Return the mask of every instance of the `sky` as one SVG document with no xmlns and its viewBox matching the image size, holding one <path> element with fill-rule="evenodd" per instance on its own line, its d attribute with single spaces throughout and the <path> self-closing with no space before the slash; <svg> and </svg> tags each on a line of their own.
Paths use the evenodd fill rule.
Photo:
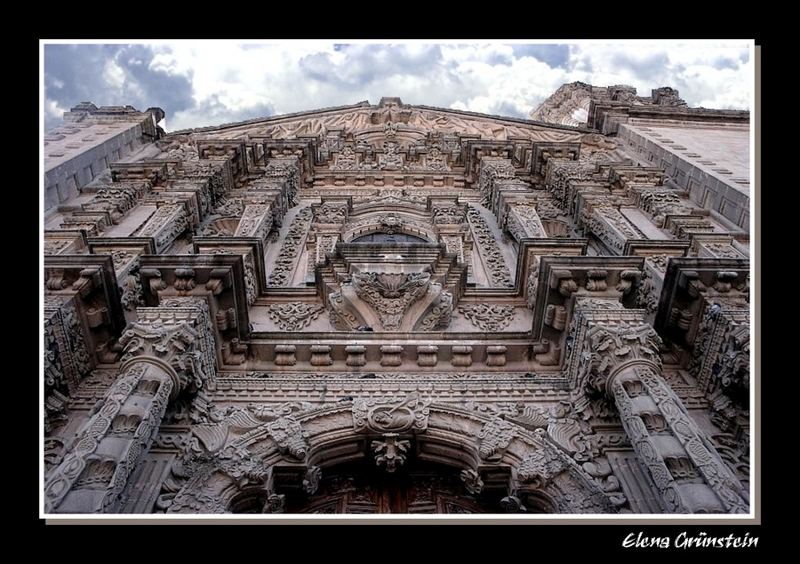
<svg viewBox="0 0 800 564">
<path fill-rule="evenodd" d="M 544 44 L 487 42 L 376 42 L 288 41 L 277 43 L 250 43 L 223 41 L 177 41 L 133 44 L 44 44 L 44 113 L 45 131 L 61 124 L 63 113 L 82 100 L 101 105 L 131 105 L 142 111 L 157 105 L 167 113 L 162 127 L 169 131 L 227 123 L 274 115 L 368 101 L 376 105 L 382 96 L 399 96 L 403 102 L 523 118 L 565 82 L 581 81 L 598 86 L 626 84 L 636 87 L 640 95 L 649 95 L 652 88 L 671 85 L 690 106 L 726 109 L 748 109 L 754 76 L 747 41 Z"/>
</svg>

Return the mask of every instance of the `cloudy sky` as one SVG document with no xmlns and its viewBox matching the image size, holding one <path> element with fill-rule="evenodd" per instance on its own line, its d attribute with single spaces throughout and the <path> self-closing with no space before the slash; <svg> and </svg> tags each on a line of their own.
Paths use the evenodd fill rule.
<svg viewBox="0 0 800 564">
<path fill-rule="evenodd" d="M 166 130 L 171 131 L 370 100 L 374 105 L 383 96 L 400 96 L 404 102 L 526 118 L 531 110 L 564 83 L 578 80 L 596 85 L 627 84 L 635 86 L 642 96 L 659 86 L 672 85 L 690 105 L 711 108 L 749 108 L 753 73 L 747 42 L 530 44 L 512 43 L 345 43 L 298 41 L 264 44 L 210 41 L 135 44 L 44 44 L 45 130 L 58 126 L 63 112 L 81 101 L 91 101 L 98 105 L 132 105 L 140 110 L 156 105 L 166 110 Z"/>
</svg>

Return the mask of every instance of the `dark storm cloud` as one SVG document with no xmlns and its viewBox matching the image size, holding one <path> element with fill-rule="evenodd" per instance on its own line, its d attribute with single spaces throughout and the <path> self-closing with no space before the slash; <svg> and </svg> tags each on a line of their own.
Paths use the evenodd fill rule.
<svg viewBox="0 0 800 564">
<path fill-rule="evenodd" d="M 633 71 L 634 74 L 641 79 L 653 79 L 657 77 L 666 70 L 669 65 L 669 58 L 666 53 L 660 52 L 641 58 L 636 58 L 628 54 L 616 54 L 612 59 L 612 63 L 616 66 Z"/>
<path fill-rule="evenodd" d="M 568 61 L 570 52 L 568 45 L 549 45 L 545 44 L 539 45 L 523 45 L 515 44 L 511 47 L 516 58 L 528 56 L 535 58 L 546 63 L 551 67 L 564 67 Z"/>
<path fill-rule="evenodd" d="M 98 105 L 132 105 L 141 111 L 157 105 L 166 111 L 167 116 L 193 106 L 191 76 L 171 75 L 161 70 L 154 70 L 149 67 L 156 53 L 153 47 L 141 45 L 45 45 L 45 98 L 54 101 L 62 108 L 68 109 L 83 101 L 90 101 Z M 118 66 L 122 74 L 111 81 L 106 71 L 107 65 L 111 60 Z M 48 130 L 62 121 L 47 114 L 45 126 Z M 122 84 L 114 84 L 117 79 Z"/>
</svg>

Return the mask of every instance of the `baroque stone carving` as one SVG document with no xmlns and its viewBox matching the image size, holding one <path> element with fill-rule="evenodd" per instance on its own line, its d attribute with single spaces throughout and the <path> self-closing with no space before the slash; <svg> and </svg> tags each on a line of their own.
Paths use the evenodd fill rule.
<svg viewBox="0 0 800 564">
<path fill-rule="evenodd" d="M 442 291 L 439 295 L 434 303 L 418 324 L 418 329 L 424 331 L 429 331 L 446 330 L 450 324 L 453 310 L 453 296 L 450 292 Z"/>
<path fill-rule="evenodd" d="M 470 494 L 475 495 L 480 494 L 484 486 L 484 483 L 479 474 L 474 469 L 465 469 L 460 472 L 459 476 L 463 483 L 465 488 Z"/>
<path fill-rule="evenodd" d="M 403 317 L 410 306 L 427 292 L 430 284 L 431 273 L 370 273 L 353 273 L 352 281 L 355 292 L 360 298 L 373 307 L 380 319 L 385 330 L 399 330 Z"/>
<path fill-rule="evenodd" d="M 514 307 L 491 304 L 479 303 L 481 304 L 460 304 L 458 310 L 477 327 L 486 332 L 499 332 L 506 328 L 514 319 Z"/>
<path fill-rule="evenodd" d="M 312 210 L 309 206 L 299 211 L 292 222 L 286 236 L 279 253 L 276 259 L 274 268 L 268 278 L 268 284 L 276 286 L 288 286 L 291 282 L 290 278 L 296 266 L 298 257 L 302 250 L 302 242 L 308 231 L 313 214 Z"/>
<path fill-rule="evenodd" d="M 598 325 L 592 326 L 587 330 L 586 338 L 589 345 L 581 355 L 582 374 L 580 378 L 591 390 L 605 391 L 608 378 L 618 367 L 633 360 L 640 359 L 660 368 L 661 360 L 658 352 L 662 341 L 651 325 L 644 323 L 634 324 L 622 322 L 616 326 Z"/>
<path fill-rule="evenodd" d="M 291 302 L 283 304 L 273 304 L 268 307 L 267 311 L 271 319 L 284 331 L 301 331 L 317 318 L 324 309 L 322 306 L 303 302 Z"/>
<path fill-rule="evenodd" d="M 524 483 L 531 483 L 538 488 L 544 487 L 554 476 L 566 469 L 564 462 L 551 448 L 547 447 L 536 450 L 523 460 L 518 469 L 518 479 Z"/>
<path fill-rule="evenodd" d="M 510 272 L 497 242 L 491 230 L 482 215 L 474 207 L 468 207 L 468 216 L 472 231 L 478 246 L 479 252 L 486 268 L 488 276 L 492 286 L 505 287 L 509 287 L 513 286 Z"/>
<path fill-rule="evenodd" d="M 721 199 L 716 184 L 747 184 L 717 168 L 713 186 L 689 186 L 685 166 L 704 158 L 666 138 L 668 128 L 722 127 L 733 136 L 747 128 L 743 112 L 686 109 L 671 89 L 640 98 L 631 87 L 572 85 L 540 113 L 577 129 L 405 104 L 395 98 L 167 134 L 156 127 L 162 111 L 144 112 L 122 138 L 134 149 L 88 185 L 70 186 L 88 175 L 80 165 L 56 179 L 45 166 L 47 221 L 44 331 L 45 499 L 47 512 L 285 513 L 398 512 L 653 513 L 744 513 L 749 510 L 749 341 L 746 190 Z M 123 127 L 132 110 L 124 107 L 102 110 L 83 103 L 46 149 L 56 152 L 59 136 L 102 153 L 108 123 Z M 376 480 L 376 468 L 402 476 Z M 465 318 L 451 324 L 454 307 Z"/>
<path fill-rule="evenodd" d="M 507 421 L 498 417 L 497 416 L 484 425 L 478 435 L 480 440 L 479 447 L 480 458 L 491 461 L 500 459 L 505 450 L 516 435 L 516 429 L 514 425 Z"/>
<path fill-rule="evenodd" d="M 177 322 L 180 318 L 174 317 L 170 318 L 168 314 L 162 313 L 153 320 L 132 323 L 120 338 L 119 342 L 123 349 L 122 362 L 141 356 L 151 356 L 165 359 L 175 370 L 181 379 L 181 385 L 191 384 L 199 389 L 203 387 L 205 381 L 213 377 L 215 364 L 212 332 L 206 309 L 205 321 L 200 317 L 200 323 L 196 328 L 189 323 Z M 197 302 L 197 309 L 202 315 L 201 302 Z"/>
<path fill-rule="evenodd" d="M 353 415 L 354 429 L 362 432 L 391 433 L 421 432 L 427 430 L 430 401 L 422 399 L 414 392 L 402 400 L 389 402 L 371 398 L 367 399 L 359 398 L 354 401 L 352 411 Z"/>
<path fill-rule="evenodd" d="M 411 444 L 409 440 L 398 439 L 397 433 L 385 433 L 382 440 L 375 440 L 371 442 L 371 447 L 375 455 L 376 465 L 384 467 L 387 472 L 392 473 L 396 471 L 398 467 L 404 464 Z"/>
</svg>

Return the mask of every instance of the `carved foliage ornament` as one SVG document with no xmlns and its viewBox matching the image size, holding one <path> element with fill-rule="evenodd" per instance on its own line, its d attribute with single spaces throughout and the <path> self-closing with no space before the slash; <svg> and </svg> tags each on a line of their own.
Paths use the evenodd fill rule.
<svg viewBox="0 0 800 564">
<path fill-rule="evenodd" d="M 632 323 L 622 322 L 617 325 L 591 324 L 586 333 L 586 341 L 587 345 L 581 353 L 582 379 L 591 391 L 605 392 L 608 377 L 618 367 L 636 360 L 644 360 L 657 367 L 662 366 L 659 351 L 661 339 L 652 327 L 646 323 Z"/>
<path fill-rule="evenodd" d="M 506 328 L 514 319 L 514 307 L 491 304 L 479 303 L 481 304 L 468 304 L 460 305 L 458 309 L 471 323 L 483 331 L 492 332 L 499 332 Z"/>
<path fill-rule="evenodd" d="M 316 319 L 324 309 L 321 305 L 305 303 L 306 302 L 292 302 L 281 304 L 273 304 L 269 306 L 267 310 L 270 317 L 283 331 L 301 331 L 310 324 L 312 320 Z"/>
<path fill-rule="evenodd" d="M 421 400 L 418 394 L 412 393 L 402 400 L 398 401 L 390 401 L 374 398 L 368 399 L 360 398 L 355 400 L 352 409 L 355 430 L 361 432 L 390 433 L 421 432 L 427 430 L 431 400 Z"/>
<path fill-rule="evenodd" d="M 180 387 L 192 384 L 198 389 L 203 387 L 204 382 L 214 376 L 216 363 L 212 329 L 207 304 L 199 300 L 188 298 L 171 298 L 162 302 L 162 307 L 154 308 L 141 308 L 140 321 L 131 323 L 119 339 L 119 343 L 123 348 L 122 363 L 137 356 L 151 356 L 162 359 L 171 365 L 180 378 Z"/>
<path fill-rule="evenodd" d="M 372 307 L 377 313 L 385 330 L 398 330 L 401 326 L 404 314 L 413 303 L 427 293 L 431 277 L 430 273 L 373 273 L 353 273 L 352 278 L 352 284 L 357 295 Z"/>
<path fill-rule="evenodd" d="M 475 208 L 471 207 L 468 210 L 468 216 L 472 231 L 478 246 L 478 250 L 485 265 L 491 286 L 502 287 L 514 287 L 511 278 L 511 274 L 494 235 L 486 221 L 480 213 Z"/>
<path fill-rule="evenodd" d="M 397 433 L 387 433 L 383 435 L 383 440 L 375 440 L 371 442 L 371 447 L 375 455 L 376 465 L 384 467 L 387 472 L 391 473 L 395 472 L 397 468 L 405 463 L 408 451 L 411 445 L 410 441 L 399 439 Z"/>
<path fill-rule="evenodd" d="M 495 417 L 487 422 L 478 434 L 480 440 L 479 453 L 482 459 L 492 461 L 500 459 L 513 438 L 518 434 L 515 425 L 499 417 Z"/>
</svg>

